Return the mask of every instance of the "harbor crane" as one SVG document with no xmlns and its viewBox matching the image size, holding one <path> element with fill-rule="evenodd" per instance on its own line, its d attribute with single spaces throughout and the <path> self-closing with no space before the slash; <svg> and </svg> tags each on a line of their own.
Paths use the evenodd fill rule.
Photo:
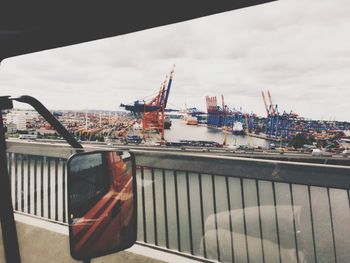
<svg viewBox="0 0 350 263">
<path fill-rule="evenodd" d="M 279 137 L 289 139 L 292 135 L 302 130 L 296 129 L 296 122 L 299 118 L 299 116 L 291 111 L 289 114 L 285 111 L 279 113 L 278 104 L 273 104 L 271 95 L 270 91 L 267 91 L 267 95 L 269 100 L 269 105 L 267 104 L 266 99 L 264 92 L 262 92 L 262 96 L 266 113 L 267 115 L 265 125 L 265 132 L 267 136 L 276 138 Z"/>
<path fill-rule="evenodd" d="M 161 85 L 159 90 L 157 94 L 148 101 L 144 101 L 136 100 L 132 105 L 121 104 L 120 106 L 131 112 L 135 114 L 135 116 L 141 118 L 142 122 L 142 134 L 144 138 L 146 133 L 154 131 L 161 135 L 161 144 L 165 144 L 164 128 L 165 114 L 165 108 L 166 108 L 172 83 L 175 66 L 174 64 L 170 73 Z"/>
</svg>

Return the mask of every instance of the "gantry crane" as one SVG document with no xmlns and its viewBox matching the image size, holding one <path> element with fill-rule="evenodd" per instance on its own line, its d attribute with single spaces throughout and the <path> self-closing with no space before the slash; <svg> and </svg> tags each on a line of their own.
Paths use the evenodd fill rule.
<svg viewBox="0 0 350 263">
<path fill-rule="evenodd" d="M 170 73 L 161 85 L 159 91 L 156 96 L 155 96 L 148 101 L 135 101 L 134 104 L 130 105 L 121 104 L 120 106 L 132 112 L 137 116 L 141 117 L 142 121 L 142 133 L 144 137 L 147 132 L 151 131 L 155 131 L 161 135 L 161 144 L 165 143 L 164 131 L 165 111 L 172 83 L 175 66 L 174 64 Z"/>
</svg>

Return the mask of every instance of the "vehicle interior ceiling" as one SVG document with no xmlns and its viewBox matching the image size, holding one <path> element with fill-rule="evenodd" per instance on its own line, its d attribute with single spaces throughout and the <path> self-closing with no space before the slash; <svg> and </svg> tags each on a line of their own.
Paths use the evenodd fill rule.
<svg viewBox="0 0 350 263">
<path fill-rule="evenodd" d="M 129 1 L 111 2 L 102 4 L 98 3 L 90 4 L 81 2 L 52 4 L 22 4 L 18 6 L 13 5 L 1 9 L 0 14 L 1 19 L 0 26 L 0 60 L 19 55 L 100 39 L 129 33 L 188 20 L 245 7 L 271 2 L 276 0 L 252 0 L 246 1 L 240 0 L 215 2 L 217 1 L 200 2 L 200 5 L 187 2 L 153 0 L 151 1 Z"/>
</svg>

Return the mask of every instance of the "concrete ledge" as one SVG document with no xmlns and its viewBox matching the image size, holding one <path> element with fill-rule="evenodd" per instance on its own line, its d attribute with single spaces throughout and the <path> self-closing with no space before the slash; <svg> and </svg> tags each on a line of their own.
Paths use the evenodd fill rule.
<svg viewBox="0 0 350 263">
<path fill-rule="evenodd" d="M 80 262 L 71 258 L 69 250 L 69 243 L 67 226 L 60 225 L 26 216 L 17 214 L 15 216 L 20 247 L 21 259 L 23 263 L 31 263 L 52 262 L 63 263 L 61 262 L 69 263 Z M 165 261 L 159 260 L 128 251 L 123 251 L 111 255 L 99 258 L 93 259 L 91 263 L 108 262 L 122 262 L 129 263 L 133 262 L 156 263 L 160 263 Z M 0 262 L 5 262 L 3 246 L 2 236 L 0 232 Z M 133 247 L 132 249 L 138 249 Z"/>
<path fill-rule="evenodd" d="M 19 213 L 15 213 L 15 217 L 20 248 L 21 257 L 22 263 L 60 262 L 70 263 L 79 262 L 70 257 L 69 247 L 68 228 L 66 225 L 54 223 L 50 221 Z M 134 246 L 126 250 L 108 256 L 97 258 L 92 260 L 92 263 L 115 262 L 132 263 L 136 262 L 151 263 L 160 263 L 164 262 L 179 263 L 194 263 L 198 261 L 170 253 L 168 253 L 140 245 L 136 244 Z M 5 262 L 2 237 L 0 227 L 0 262 Z"/>
</svg>

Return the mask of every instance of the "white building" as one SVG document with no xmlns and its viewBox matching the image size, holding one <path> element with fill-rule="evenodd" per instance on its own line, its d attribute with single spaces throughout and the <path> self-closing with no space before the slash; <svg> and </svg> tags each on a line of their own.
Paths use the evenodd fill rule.
<svg viewBox="0 0 350 263">
<path fill-rule="evenodd" d="M 6 125 L 11 123 L 16 125 L 16 127 L 18 131 L 23 131 L 27 130 L 27 124 L 26 126 L 27 121 L 30 121 L 34 119 L 35 118 L 37 118 L 38 114 L 37 112 L 28 110 L 11 110 L 6 116 Z"/>
<path fill-rule="evenodd" d="M 7 123 L 6 125 L 7 129 L 7 133 L 10 134 L 16 133 L 17 131 L 17 125 L 13 123 Z"/>
</svg>

